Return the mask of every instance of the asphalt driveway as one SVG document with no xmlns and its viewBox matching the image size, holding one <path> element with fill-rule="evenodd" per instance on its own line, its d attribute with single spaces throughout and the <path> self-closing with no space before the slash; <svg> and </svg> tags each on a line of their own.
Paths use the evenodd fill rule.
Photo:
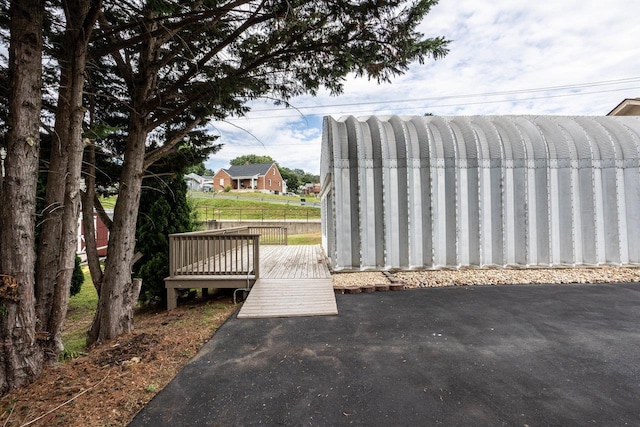
<svg viewBox="0 0 640 427">
<path fill-rule="evenodd" d="M 447 425 L 536 425 L 640 425 L 640 284 L 616 284 L 612 285 L 542 285 L 488 286 L 420 289 L 395 292 L 337 296 L 339 316 L 273 319 L 229 319 L 181 373 L 134 419 L 130 426 L 345 425 L 390 426 Z"/>
</svg>

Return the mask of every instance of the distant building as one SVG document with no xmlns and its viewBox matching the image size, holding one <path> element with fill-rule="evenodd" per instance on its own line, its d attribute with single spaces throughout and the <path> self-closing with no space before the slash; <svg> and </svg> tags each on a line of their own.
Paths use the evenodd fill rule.
<svg viewBox="0 0 640 427">
<path fill-rule="evenodd" d="M 201 176 L 197 174 L 193 173 L 188 173 L 184 178 L 187 184 L 188 190 L 197 191 L 213 191 L 213 176 Z"/>
<path fill-rule="evenodd" d="M 306 183 L 304 186 L 304 194 L 308 196 L 309 195 L 313 195 L 317 196 L 320 194 L 321 190 L 321 185 L 318 183 Z"/>
<path fill-rule="evenodd" d="M 186 180 L 188 190 L 203 191 L 205 181 L 204 177 L 194 173 L 190 173 L 184 176 L 185 182 Z"/>
<path fill-rule="evenodd" d="M 203 176 L 203 185 L 202 190 L 208 192 L 214 191 L 213 190 L 213 176 Z"/>
<path fill-rule="evenodd" d="M 270 163 L 241 165 L 219 170 L 213 177 L 213 189 L 217 191 L 222 191 L 228 186 L 234 190 L 250 190 L 276 193 L 274 194 L 286 193 L 286 184 L 281 175 L 275 163 Z"/>
<path fill-rule="evenodd" d="M 100 218 L 97 213 L 94 213 L 93 222 L 95 233 L 97 252 L 98 250 L 98 256 L 103 257 L 107 255 L 107 249 L 110 231 Z M 81 213 L 78 220 L 77 239 L 77 246 L 76 250 L 77 254 L 83 256 L 86 252 L 86 243 L 84 233 L 84 219 Z M 106 210 L 107 215 L 111 218 L 113 218 L 113 210 Z"/>
<path fill-rule="evenodd" d="M 609 116 L 640 116 L 640 98 L 627 98 L 615 107 L 612 111 L 607 114 Z"/>
</svg>

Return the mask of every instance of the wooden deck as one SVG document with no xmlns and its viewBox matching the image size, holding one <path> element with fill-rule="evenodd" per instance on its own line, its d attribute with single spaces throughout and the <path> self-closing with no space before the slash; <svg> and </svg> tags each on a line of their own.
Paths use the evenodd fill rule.
<svg viewBox="0 0 640 427">
<path fill-rule="evenodd" d="M 302 245 L 298 246 L 260 246 L 260 277 L 253 286 L 239 313 L 237 318 L 252 318 L 333 315 L 338 314 L 331 277 L 327 264 L 326 258 L 320 245 Z"/>
<path fill-rule="evenodd" d="M 332 278 L 327 266 L 327 259 L 320 245 L 294 245 L 290 246 L 260 246 L 260 277 L 267 279 L 323 279 Z"/>
</svg>

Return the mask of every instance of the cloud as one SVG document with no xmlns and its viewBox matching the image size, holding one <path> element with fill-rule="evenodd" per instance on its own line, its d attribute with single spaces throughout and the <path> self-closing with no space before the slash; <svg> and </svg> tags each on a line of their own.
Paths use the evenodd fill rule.
<svg viewBox="0 0 640 427">
<path fill-rule="evenodd" d="M 348 77 L 343 95 L 334 98 L 322 90 L 317 97 L 303 96 L 290 100 L 299 111 L 261 104 L 245 119 L 229 120 L 234 125 L 245 129 L 262 142 L 258 142 L 248 133 L 228 124 L 215 124 L 226 147 L 206 164 L 227 167 L 228 160 L 243 154 L 268 154 L 284 166 L 318 173 L 319 165 L 322 116 L 385 114 L 418 114 L 431 113 L 440 115 L 521 114 L 604 115 L 625 98 L 640 96 L 640 48 L 637 18 L 640 14 L 640 1 L 610 0 L 606 2 L 586 2 L 582 0 L 523 2 L 519 0 L 502 0 L 495 2 L 472 0 L 441 0 L 418 28 L 428 37 L 441 35 L 452 41 L 449 55 L 440 60 L 411 65 L 407 73 L 394 79 L 392 84 L 378 85 L 373 81 Z M 610 83 L 578 86 L 582 84 L 606 81 Z"/>
<path fill-rule="evenodd" d="M 216 171 L 229 166 L 230 160 L 245 154 L 269 155 L 282 166 L 293 168 L 299 168 L 309 171 L 315 171 L 319 163 L 321 130 L 321 119 L 315 116 L 309 117 L 277 117 L 277 112 L 263 118 L 241 119 L 234 120 L 227 123 L 215 123 L 215 129 L 221 136 L 221 141 L 224 145 L 221 151 L 217 153 L 206 162 L 207 167 Z M 280 113 L 290 114 L 285 111 Z"/>
</svg>

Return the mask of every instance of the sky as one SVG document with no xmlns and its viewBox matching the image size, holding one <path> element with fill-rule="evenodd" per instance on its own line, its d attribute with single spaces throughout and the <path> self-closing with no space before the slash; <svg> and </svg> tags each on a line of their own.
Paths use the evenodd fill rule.
<svg viewBox="0 0 640 427">
<path fill-rule="evenodd" d="M 319 174 L 322 117 L 382 115 L 422 115 L 426 113 L 437 115 L 491 115 L 514 114 L 547 115 L 605 115 L 626 98 L 640 97 L 640 0 L 586 1 L 582 0 L 529 1 L 517 0 L 440 0 L 417 29 L 427 37 L 442 36 L 451 41 L 449 54 L 442 59 L 413 64 L 405 74 L 394 78 L 391 84 L 379 84 L 365 79 L 346 78 L 344 93 L 336 97 L 322 91 L 317 97 L 303 96 L 291 99 L 294 110 L 267 104 L 254 104 L 247 116 L 213 124 L 209 131 L 219 135 L 224 148 L 204 162 L 206 167 L 215 171 L 228 167 L 231 159 L 247 154 L 269 155 L 282 166 Z"/>
</svg>

